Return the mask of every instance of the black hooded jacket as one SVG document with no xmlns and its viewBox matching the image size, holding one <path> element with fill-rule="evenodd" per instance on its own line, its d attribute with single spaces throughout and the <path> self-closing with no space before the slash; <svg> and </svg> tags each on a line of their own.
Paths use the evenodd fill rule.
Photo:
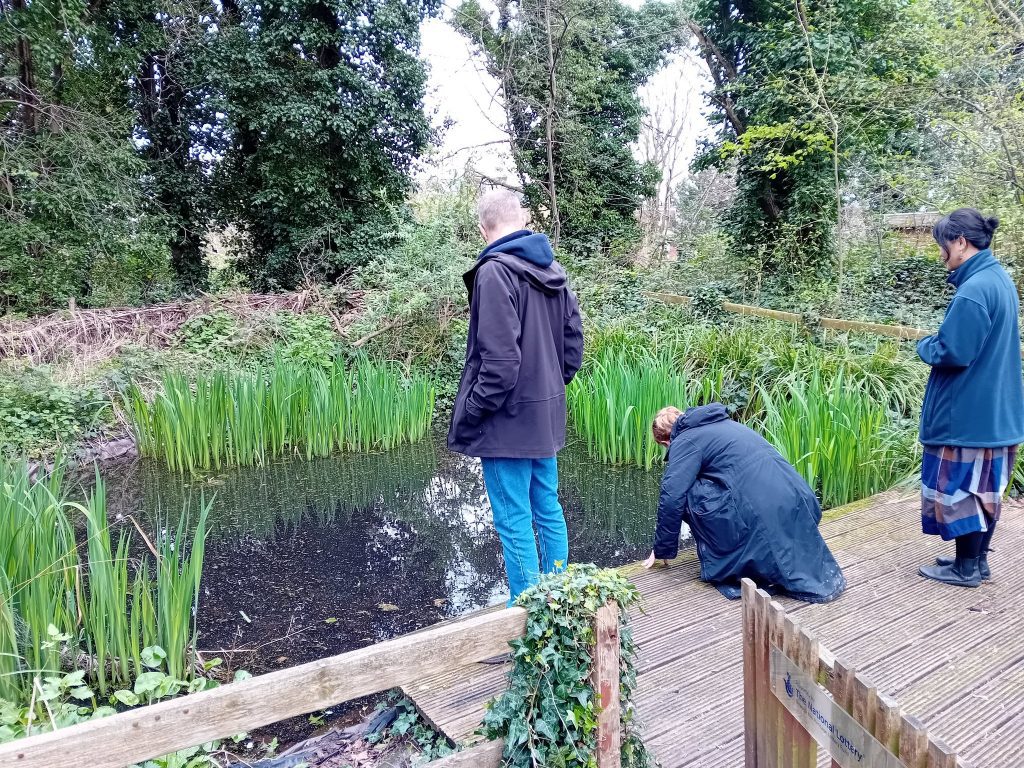
<svg viewBox="0 0 1024 768">
<path fill-rule="evenodd" d="M 460 383 L 447 443 L 452 450 L 469 456 L 512 458 L 549 458 L 564 447 L 566 422 L 565 388 L 581 366 L 583 347 L 582 326 L 575 294 L 569 289 L 565 271 L 555 260 L 547 236 L 522 229 L 489 245 L 465 277 L 471 309 L 465 368 Z"/>
<path fill-rule="evenodd" d="M 747 576 L 763 587 L 773 585 L 791 596 L 811 602 L 827 602 L 838 597 L 846 587 L 845 578 L 818 529 L 822 513 L 816 497 L 805 481 L 775 448 L 754 431 L 730 419 L 724 406 L 716 403 L 686 410 L 673 428 L 661 490 L 654 550 L 656 558 L 676 557 L 682 521 L 688 523 L 696 542 L 703 580 L 717 584 L 732 584 Z"/>
</svg>

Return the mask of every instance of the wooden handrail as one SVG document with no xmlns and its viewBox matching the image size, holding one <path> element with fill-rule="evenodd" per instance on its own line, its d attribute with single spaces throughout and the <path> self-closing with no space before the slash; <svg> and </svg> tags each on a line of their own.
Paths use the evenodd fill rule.
<svg viewBox="0 0 1024 768">
<path fill-rule="evenodd" d="M 816 320 L 824 328 L 846 332 L 862 332 L 908 340 L 920 339 L 933 334 L 935 332 L 908 326 L 891 325 L 824 317 Z M 806 323 L 805 316 L 797 313 L 774 310 L 767 308 L 722 301 L 721 307 L 725 311 L 737 314 L 762 317 L 792 324 Z M 659 292 L 648 292 L 646 296 L 666 303 L 687 305 L 692 303 L 691 297 Z"/>
<path fill-rule="evenodd" d="M 0 766 L 11 768 L 119 768 L 331 706 L 338 703 L 409 684 L 439 669 L 467 665 L 508 651 L 509 640 L 525 635 L 526 611 L 519 607 L 472 616 L 462 621 L 236 683 L 16 741 L 0 746 Z"/>
</svg>

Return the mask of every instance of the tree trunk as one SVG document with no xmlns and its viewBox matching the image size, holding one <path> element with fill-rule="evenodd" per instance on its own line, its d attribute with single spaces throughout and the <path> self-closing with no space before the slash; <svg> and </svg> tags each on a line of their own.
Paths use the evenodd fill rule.
<svg viewBox="0 0 1024 768">
<path fill-rule="evenodd" d="M 550 15 L 551 11 L 550 0 L 545 7 L 545 21 L 548 51 L 548 95 L 549 101 L 547 110 L 546 127 L 546 138 L 548 181 L 548 193 L 550 205 L 551 237 L 552 245 L 557 249 L 560 237 L 560 223 L 555 176 L 554 147 L 554 123 L 556 108 L 556 74 L 555 69 L 556 61 Z"/>
</svg>

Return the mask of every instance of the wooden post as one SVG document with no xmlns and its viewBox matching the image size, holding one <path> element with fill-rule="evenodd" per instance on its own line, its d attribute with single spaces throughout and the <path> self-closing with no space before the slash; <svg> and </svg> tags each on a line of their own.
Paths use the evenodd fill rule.
<svg viewBox="0 0 1024 768">
<path fill-rule="evenodd" d="M 756 586 L 749 578 L 741 581 L 742 592 L 743 660 L 744 698 L 744 768 L 756 768 L 758 759 L 756 735 L 758 702 L 755 696 L 756 654 Z"/>
<path fill-rule="evenodd" d="M 877 703 L 877 689 L 868 682 L 859 674 L 855 674 L 853 681 L 853 707 L 852 716 L 870 733 L 874 733 L 874 722 Z"/>
<path fill-rule="evenodd" d="M 928 759 L 928 741 L 927 734 L 922 724 L 914 717 L 902 715 L 900 725 L 900 750 L 898 756 L 907 768 L 926 768 Z"/>
<path fill-rule="evenodd" d="M 771 744 L 767 765 L 779 768 L 785 768 L 791 765 L 793 757 L 793 749 L 797 731 L 800 727 L 785 708 L 770 691 L 769 693 L 770 708 L 769 737 Z M 788 641 L 785 609 L 777 601 L 771 601 L 768 608 L 769 614 L 768 660 L 769 678 L 770 682 L 770 666 L 772 649 L 777 648 L 785 652 Z"/>
<path fill-rule="evenodd" d="M 882 693 L 878 693 L 876 702 L 875 721 L 873 735 L 894 755 L 899 755 L 900 721 L 900 708 L 896 701 Z"/>
<path fill-rule="evenodd" d="M 756 623 L 755 656 L 755 697 L 757 701 L 756 735 L 757 743 L 757 759 L 756 768 L 769 768 L 774 760 L 774 742 L 769 742 L 769 729 L 774 728 L 774 723 L 771 718 L 775 711 L 772 705 L 773 696 L 770 689 L 769 678 L 770 670 L 768 654 L 769 616 L 769 609 L 770 598 L 764 590 L 758 589 L 755 594 L 755 619 Z"/>
<path fill-rule="evenodd" d="M 830 686 L 830 691 L 836 703 L 848 713 L 852 714 L 852 688 L 853 672 L 837 659 L 833 663 L 833 673 Z M 841 768 L 839 761 L 833 760 L 830 768 Z"/>
<path fill-rule="evenodd" d="M 930 737 L 929 742 L 927 768 L 957 768 L 957 756 L 954 750 L 941 741 Z"/>
<path fill-rule="evenodd" d="M 594 689 L 599 698 L 600 710 L 598 717 L 597 746 L 597 768 L 620 768 L 621 754 L 620 675 L 619 607 L 614 603 L 609 603 L 598 610 L 595 619 L 595 648 L 593 676 Z"/>
</svg>

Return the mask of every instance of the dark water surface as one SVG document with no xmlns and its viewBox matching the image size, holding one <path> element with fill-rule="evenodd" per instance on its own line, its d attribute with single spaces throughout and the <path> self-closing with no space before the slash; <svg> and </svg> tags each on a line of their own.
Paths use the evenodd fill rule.
<svg viewBox="0 0 1024 768">
<path fill-rule="evenodd" d="M 200 607 L 200 647 L 207 657 L 220 656 L 233 667 L 260 673 L 365 646 L 506 600 L 508 594 L 499 540 L 495 534 L 478 461 L 453 454 L 431 440 L 379 454 L 342 455 L 308 461 L 294 457 L 259 468 L 234 468 L 194 477 L 169 472 L 158 462 L 140 461 L 103 467 L 111 515 L 133 515 L 147 532 L 157 530 L 161 515 L 174 519 L 190 498 L 195 510 L 202 495 L 213 500 Z M 570 532 L 570 560 L 612 566 L 642 559 L 650 549 L 660 473 L 601 465 L 570 446 L 559 458 L 561 496 Z"/>
</svg>

